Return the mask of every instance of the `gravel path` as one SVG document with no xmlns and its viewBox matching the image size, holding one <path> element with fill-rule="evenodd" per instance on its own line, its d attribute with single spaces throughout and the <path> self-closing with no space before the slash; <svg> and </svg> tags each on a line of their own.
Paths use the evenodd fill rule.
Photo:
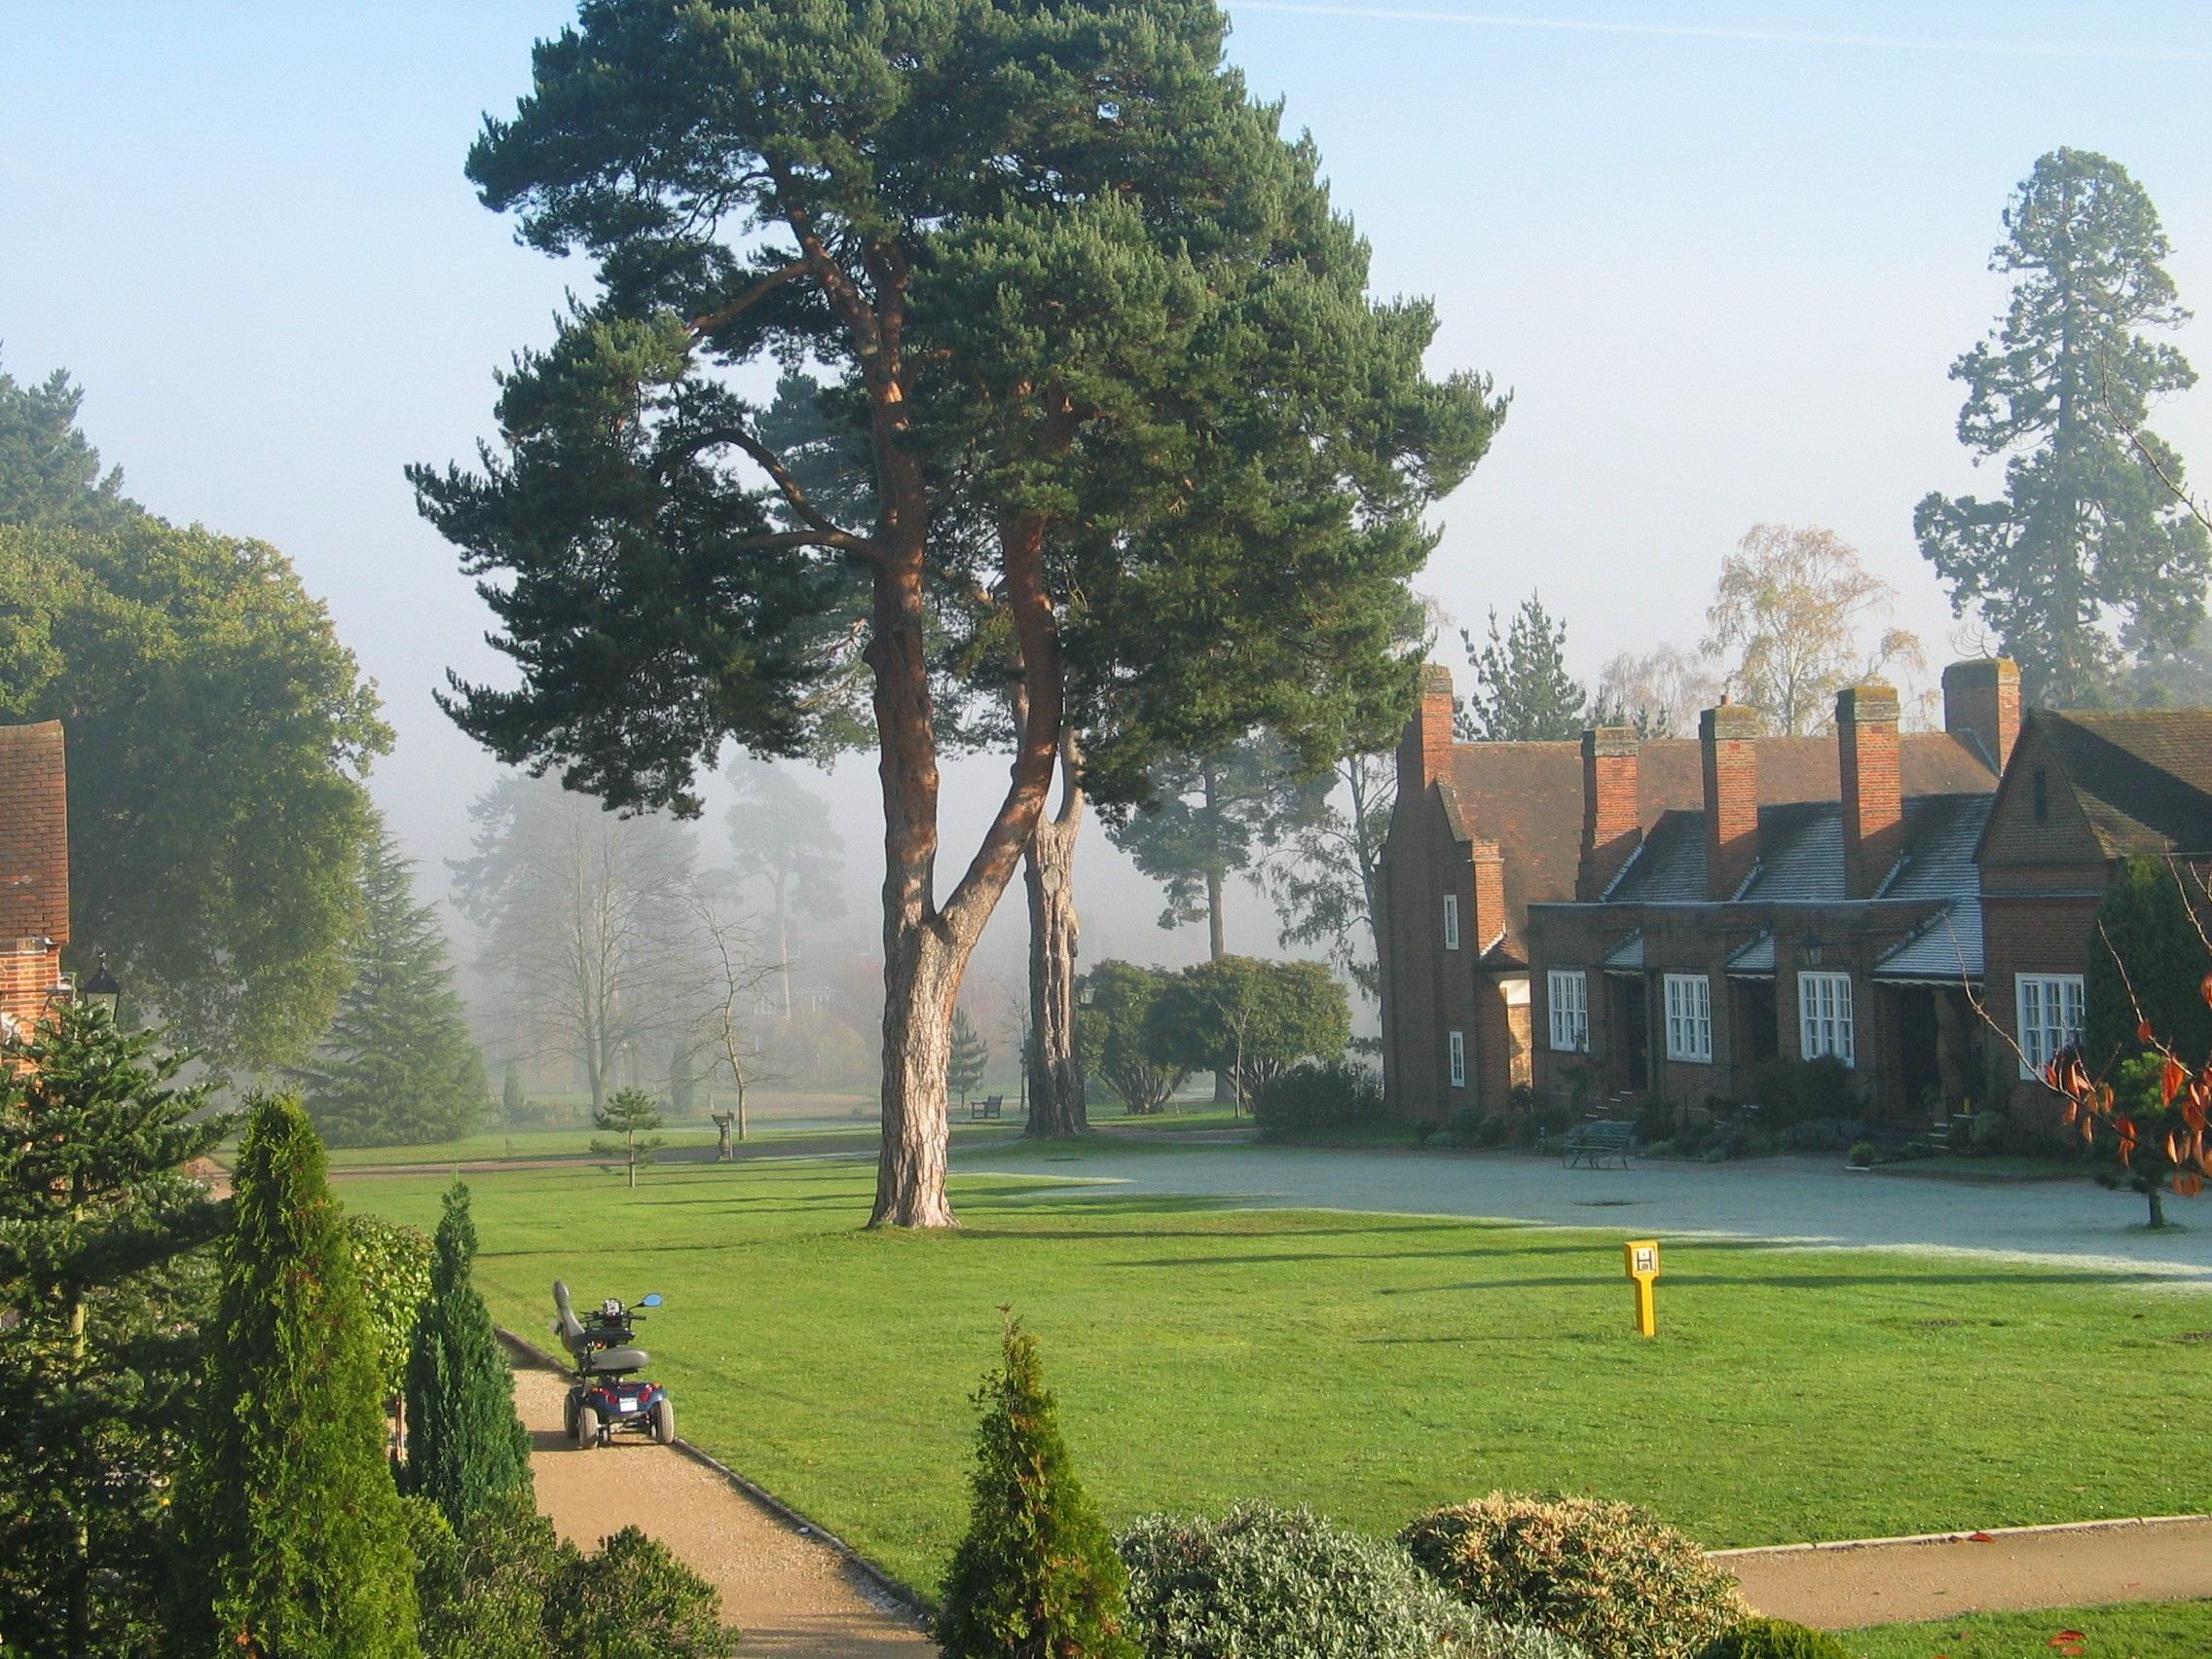
<svg viewBox="0 0 2212 1659">
<path fill-rule="evenodd" d="M 917 1659 L 937 1651 L 906 1615 L 830 1546 L 805 1535 L 702 1463 L 641 1438 L 619 1437 L 608 1447 L 583 1454 L 561 1429 L 566 1381 L 544 1370 L 516 1368 L 516 1404 L 535 1440 L 533 1466 L 538 1502 L 562 1533 L 587 1549 L 626 1525 L 636 1525 L 661 1541 L 720 1591 L 725 1621 L 743 1630 L 745 1653 L 788 1659 Z"/>
<path fill-rule="evenodd" d="M 1939 1619 L 1952 1614 L 2212 1597 L 2212 1520 L 2194 1518 L 2063 1528 L 2029 1529 L 1944 1538 L 1721 1553 L 1714 1559 L 1737 1573 L 1751 1605 L 1762 1613 L 1827 1629 Z"/>
</svg>

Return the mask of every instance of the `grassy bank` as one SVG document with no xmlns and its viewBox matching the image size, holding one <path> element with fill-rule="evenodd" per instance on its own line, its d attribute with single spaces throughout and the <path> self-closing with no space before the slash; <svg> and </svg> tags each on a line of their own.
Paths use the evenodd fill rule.
<svg viewBox="0 0 2212 1659">
<path fill-rule="evenodd" d="M 1879 1626 L 1845 1634 L 1844 1643 L 1862 1659 L 2049 1659 L 2063 1648 L 2081 1653 L 2083 1659 L 2201 1659 L 2212 1652 L 2212 1601 L 2131 1604 L 2015 1613 L 1972 1614 L 1927 1623 Z M 2068 1631 L 2084 1639 L 2078 1648 L 2057 1639 Z"/>
<path fill-rule="evenodd" d="M 1805 1251 L 1723 1240 L 1670 1244 L 1658 1341 L 1634 1337 L 1617 1232 L 1573 1232 L 1466 1220 L 1232 1208 L 1064 1184 L 1082 1163 L 1039 1158 L 1036 1172 L 955 1179 L 963 1231 L 935 1237 L 862 1233 L 873 1173 L 864 1164 L 674 1165 L 648 1172 L 635 1193 L 590 1168 L 541 1168 L 476 1179 L 481 1281 L 499 1320 L 532 1335 L 544 1330 L 549 1280 L 565 1274 L 581 1296 L 666 1294 L 648 1337 L 690 1436 L 831 1526 L 903 1577 L 932 1586 L 961 1524 L 976 1382 L 994 1357 L 1002 1304 L 1013 1304 L 1039 1334 L 1081 1465 L 1115 1521 L 1151 1508 L 1214 1509 L 1245 1494 L 1306 1504 L 1382 1532 L 1428 1506 L 1501 1487 L 1593 1491 L 1644 1502 L 1714 1547 L 2212 1508 L 2212 1477 L 2187 1459 L 2152 1458 L 2112 1427 L 2108 1402 L 2158 1396 L 2161 1421 L 2190 1421 L 2212 1406 L 2212 1379 L 2193 1339 L 2212 1323 L 2206 1299 L 2122 1274 L 1878 1252 Z M 347 1201 L 427 1225 L 443 1179 L 428 1174 L 344 1183 Z"/>
</svg>

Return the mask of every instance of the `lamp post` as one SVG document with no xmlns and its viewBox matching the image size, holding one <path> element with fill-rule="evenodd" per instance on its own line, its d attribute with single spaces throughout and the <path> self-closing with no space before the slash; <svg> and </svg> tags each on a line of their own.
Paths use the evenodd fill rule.
<svg viewBox="0 0 2212 1659">
<path fill-rule="evenodd" d="M 98 959 L 94 971 L 80 987 L 78 994 L 89 1011 L 104 1014 L 111 1024 L 117 1019 L 121 990 L 120 983 L 109 969 L 103 952 Z"/>
</svg>

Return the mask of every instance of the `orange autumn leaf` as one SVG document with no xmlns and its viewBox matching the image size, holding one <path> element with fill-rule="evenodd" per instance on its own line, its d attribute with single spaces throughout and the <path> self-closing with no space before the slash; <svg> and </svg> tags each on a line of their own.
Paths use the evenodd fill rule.
<svg viewBox="0 0 2212 1659">
<path fill-rule="evenodd" d="M 2208 1004 L 2212 1004 L 2212 973 L 2207 973 L 2200 981 L 2200 992 Z"/>
<path fill-rule="evenodd" d="M 2162 1104 L 2170 1104 L 2189 1079 L 2188 1070 L 2169 1054 L 2165 1059 L 2161 1074 L 2161 1088 Z"/>
</svg>

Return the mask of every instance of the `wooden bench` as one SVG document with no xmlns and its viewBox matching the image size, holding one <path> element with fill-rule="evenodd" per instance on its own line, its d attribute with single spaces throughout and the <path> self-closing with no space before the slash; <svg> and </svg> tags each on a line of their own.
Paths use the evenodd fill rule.
<svg viewBox="0 0 2212 1659">
<path fill-rule="evenodd" d="M 970 1107 L 971 1121 L 998 1120 L 1002 1119 L 1004 1102 L 1003 1095 L 993 1095 L 972 1101 Z"/>
<path fill-rule="evenodd" d="M 1627 1122 L 1593 1121 L 1581 1124 L 1568 1130 L 1561 1141 L 1564 1167 L 1572 1167 L 1579 1162 L 1590 1168 L 1600 1168 L 1607 1158 L 1617 1159 L 1623 1170 L 1628 1168 L 1635 1136 L 1635 1124 Z"/>
</svg>

